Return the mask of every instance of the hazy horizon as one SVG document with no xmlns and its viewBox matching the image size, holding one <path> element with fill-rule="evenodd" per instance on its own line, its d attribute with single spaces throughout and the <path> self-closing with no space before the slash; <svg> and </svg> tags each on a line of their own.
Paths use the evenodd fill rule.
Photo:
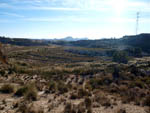
<svg viewBox="0 0 150 113">
<path fill-rule="evenodd" d="M 126 35 L 135 35 L 136 31 L 136 20 L 137 12 L 139 12 L 139 22 L 138 33 L 150 33 L 149 25 L 150 23 L 150 0 L 93 0 L 0 0 L 0 36 L 12 37 L 13 38 L 36 38 L 41 39 L 45 38 L 49 39 L 56 38 L 63 38 L 69 36 L 76 38 L 82 38 L 86 37 L 90 39 L 110 38 L 113 37 L 120 38 Z"/>
</svg>

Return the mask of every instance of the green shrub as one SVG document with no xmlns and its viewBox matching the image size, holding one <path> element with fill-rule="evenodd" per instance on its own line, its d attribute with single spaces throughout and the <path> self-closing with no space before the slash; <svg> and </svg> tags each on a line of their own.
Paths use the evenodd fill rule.
<svg viewBox="0 0 150 113">
<path fill-rule="evenodd" d="M 27 92 L 28 88 L 28 87 L 25 86 L 20 88 L 16 91 L 15 95 L 20 97 L 21 96 L 22 96 Z"/>
<path fill-rule="evenodd" d="M 103 81 L 101 78 L 92 78 L 94 79 L 90 79 L 89 84 L 91 85 L 92 89 L 96 89 L 100 87 L 102 85 L 103 85 L 104 82 Z"/>
<path fill-rule="evenodd" d="M 62 94 L 68 92 L 68 87 L 64 82 L 60 81 L 59 81 L 57 87 L 60 94 Z"/>
<path fill-rule="evenodd" d="M 38 96 L 37 91 L 37 89 L 34 84 L 31 84 L 26 87 L 28 87 L 26 92 L 25 95 L 25 99 L 31 101 L 29 100 L 36 101 Z"/>
<path fill-rule="evenodd" d="M 14 91 L 14 87 L 12 85 L 8 84 L 4 84 L 0 89 L 1 92 L 4 93 L 13 93 Z"/>
<path fill-rule="evenodd" d="M 131 88 L 137 87 L 141 88 L 145 88 L 145 86 L 144 82 L 143 82 L 140 80 L 136 80 L 130 83 L 130 85 Z"/>
<path fill-rule="evenodd" d="M 113 61 L 115 62 L 122 63 L 126 63 L 124 64 L 128 63 L 129 58 L 128 57 L 127 53 L 123 51 L 118 51 L 114 53 L 113 57 Z"/>
<path fill-rule="evenodd" d="M 25 94 L 25 98 L 28 100 L 36 101 L 37 99 L 37 91 L 35 90 L 30 90 Z"/>
<path fill-rule="evenodd" d="M 55 93 L 57 90 L 57 83 L 53 81 L 50 81 L 49 84 L 49 89 L 51 93 Z"/>
</svg>

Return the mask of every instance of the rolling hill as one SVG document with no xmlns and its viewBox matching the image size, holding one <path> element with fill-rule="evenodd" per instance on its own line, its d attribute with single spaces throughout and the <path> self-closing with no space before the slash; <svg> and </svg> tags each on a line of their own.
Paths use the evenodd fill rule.
<svg viewBox="0 0 150 113">
<path fill-rule="evenodd" d="M 109 39 L 91 40 L 79 40 L 75 41 L 75 40 L 72 41 L 73 38 L 69 37 L 64 39 L 65 40 L 59 40 L 55 41 L 49 40 L 38 40 L 28 39 L 16 38 L 12 38 L 0 37 L 0 42 L 6 44 L 18 45 L 23 46 L 45 46 L 51 44 L 59 45 L 64 46 L 80 47 L 89 48 L 96 48 L 113 49 L 118 49 L 120 50 L 125 49 L 129 47 L 137 48 L 137 47 L 142 49 L 142 51 L 150 53 L 150 43 L 149 45 L 150 39 L 150 34 L 148 34 L 144 33 L 146 34 L 133 35 L 129 36 L 125 36 L 119 39 Z M 67 38 L 67 42 L 66 40 Z"/>
</svg>

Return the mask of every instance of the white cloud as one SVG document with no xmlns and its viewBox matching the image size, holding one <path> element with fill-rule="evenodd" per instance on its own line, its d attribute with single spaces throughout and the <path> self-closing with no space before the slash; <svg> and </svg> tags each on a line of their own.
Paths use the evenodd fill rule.
<svg viewBox="0 0 150 113">
<path fill-rule="evenodd" d="M 71 8 L 57 7 L 42 7 L 33 6 L 29 7 L 30 9 L 35 10 L 55 10 L 68 11 L 77 11 L 81 9 L 77 8 Z"/>
<path fill-rule="evenodd" d="M 150 4 L 146 3 L 148 2 L 141 1 L 123 0 L 7 0 L 11 2 L 8 2 L 0 3 L 0 8 L 11 8 L 15 9 L 34 10 L 54 10 L 71 11 L 88 10 L 106 11 L 113 11 L 119 14 L 120 14 L 124 11 L 142 11 L 144 12 L 149 10 Z"/>
<path fill-rule="evenodd" d="M 37 18 L 27 18 L 23 19 L 26 21 L 39 22 L 96 22 L 100 19 L 90 18 L 79 17 L 71 16 L 67 16 L 65 17 L 61 17 L 49 18 L 45 17 Z"/>
<path fill-rule="evenodd" d="M 55 18 L 27 18 L 23 20 L 27 21 L 40 22 L 54 22 L 63 21 L 63 19 Z"/>
<path fill-rule="evenodd" d="M 37 10 L 67 10 L 65 11 L 71 10 L 75 10 L 79 9 L 86 10 L 100 10 L 98 11 L 102 10 L 110 8 L 108 7 L 110 6 L 106 6 L 109 2 L 108 3 L 109 0 L 104 1 L 98 0 L 9 0 L 11 1 L 10 3 L 6 2 L 7 3 L 1 3 L 0 6 L 2 8 L 6 8 L 21 9 L 25 9 L 30 10 L 28 9 Z M 61 8 L 56 8 L 59 7 Z"/>
<path fill-rule="evenodd" d="M 0 8 L 12 8 L 12 6 L 7 3 L 0 3 Z"/>
<path fill-rule="evenodd" d="M 4 12 L 0 12 L 0 15 L 5 15 L 10 16 L 23 18 L 25 16 L 21 15 L 14 13 Z"/>
</svg>

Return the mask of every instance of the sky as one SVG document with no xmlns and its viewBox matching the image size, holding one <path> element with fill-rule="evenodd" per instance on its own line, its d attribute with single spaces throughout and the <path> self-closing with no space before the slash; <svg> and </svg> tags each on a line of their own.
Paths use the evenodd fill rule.
<svg viewBox="0 0 150 113">
<path fill-rule="evenodd" d="M 125 35 L 136 35 L 136 22 L 137 12 L 140 12 L 139 17 L 138 33 L 150 33 L 150 0 L 0 0 L 0 36 L 3 36 L 15 38 L 51 38 L 63 38 L 69 36 L 81 38 L 88 37 L 86 38 L 92 39 L 109 38 L 114 37 L 119 38 Z"/>
</svg>

